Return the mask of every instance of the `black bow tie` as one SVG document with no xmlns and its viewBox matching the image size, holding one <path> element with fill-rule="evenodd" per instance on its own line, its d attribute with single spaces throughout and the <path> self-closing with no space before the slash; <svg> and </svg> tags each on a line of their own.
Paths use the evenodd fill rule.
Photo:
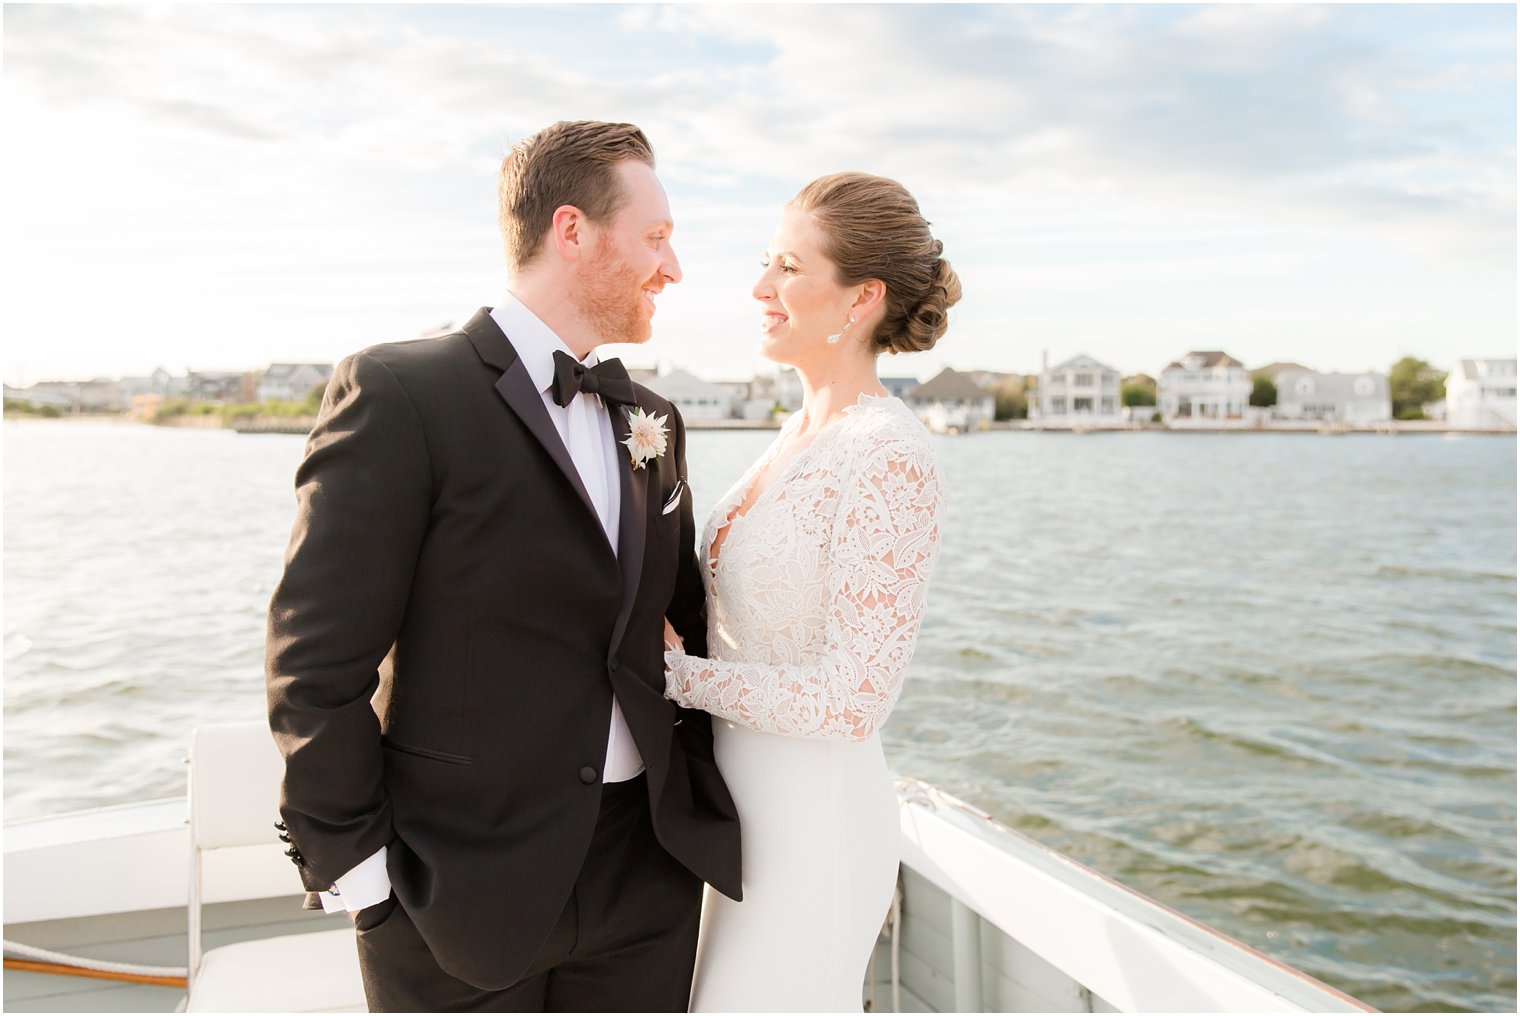
<svg viewBox="0 0 1520 1016">
<path fill-rule="evenodd" d="M 552 397 L 560 407 L 566 407 L 576 395 L 582 392 L 599 395 L 608 403 L 635 404 L 633 384 L 620 360 L 615 358 L 604 361 L 588 369 L 564 352 L 556 350 L 553 354 L 555 370 L 552 386 Z"/>
</svg>

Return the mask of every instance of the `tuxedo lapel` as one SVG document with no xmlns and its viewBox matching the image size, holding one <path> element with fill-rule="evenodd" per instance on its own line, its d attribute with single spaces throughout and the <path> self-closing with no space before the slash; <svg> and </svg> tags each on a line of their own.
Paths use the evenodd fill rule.
<svg viewBox="0 0 1520 1016">
<path fill-rule="evenodd" d="M 638 469 L 633 468 L 625 443 L 631 432 L 627 409 L 609 404 L 609 415 L 615 440 L 621 496 L 618 541 L 618 561 L 623 577 L 623 599 L 611 642 L 613 652 L 619 646 L 631 613 L 641 577 L 648 517 L 648 488 L 656 468 L 651 462 Z"/>
<path fill-rule="evenodd" d="M 597 514 L 586 489 L 538 391 L 512 345 L 491 317 L 488 309 L 482 308 L 463 328 L 483 360 L 504 372 L 494 385 L 497 392 L 543 447 L 575 490 L 594 520 Z"/>
</svg>

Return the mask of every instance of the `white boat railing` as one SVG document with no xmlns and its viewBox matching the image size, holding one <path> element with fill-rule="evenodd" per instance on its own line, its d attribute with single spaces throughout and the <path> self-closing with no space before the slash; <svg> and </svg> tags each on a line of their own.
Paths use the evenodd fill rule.
<svg viewBox="0 0 1520 1016">
<path fill-rule="evenodd" d="M 984 987 L 991 984 L 995 995 L 1012 993 L 1011 972 L 998 967 L 996 944 L 981 942 L 982 921 L 1070 978 L 1092 1000 L 1122 1011 L 1376 1011 L 1351 997 L 1147 897 L 995 821 L 990 816 L 919 780 L 899 779 L 904 865 L 949 895 L 955 1011 L 1004 1011 L 998 997 L 985 998 Z"/>
</svg>

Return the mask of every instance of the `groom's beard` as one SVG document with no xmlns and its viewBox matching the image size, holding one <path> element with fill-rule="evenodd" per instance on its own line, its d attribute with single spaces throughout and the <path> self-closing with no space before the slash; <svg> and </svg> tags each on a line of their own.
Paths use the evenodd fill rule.
<svg viewBox="0 0 1520 1016">
<path fill-rule="evenodd" d="M 609 343 L 643 343 L 650 337 L 651 329 L 644 296 L 645 279 L 640 277 L 636 270 L 621 260 L 612 243 L 603 237 L 597 240 L 585 267 L 575 301 L 583 317 L 602 341 Z"/>
</svg>

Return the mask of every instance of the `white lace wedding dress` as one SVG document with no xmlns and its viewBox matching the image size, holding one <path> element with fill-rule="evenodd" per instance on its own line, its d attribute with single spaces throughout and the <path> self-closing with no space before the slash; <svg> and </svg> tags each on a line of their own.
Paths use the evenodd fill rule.
<svg viewBox="0 0 1520 1016">
<path fill-rule="evenodd" d="M 741 822 L 744 901 L 738 904 L 709 889 L 705 898 L 691 1011 L 861 1011 L 863 974 L 891 901 L 898 863 L 898 806 L 877 732 L 897 699 L 922 616 L 928 578 L 937 555 L 942 486 L 928 433 L 896 398 L 866 397 L 816 436 L 741 516 L 733 517 L 754 483 L 798 422 L 795 416 L 770 449 L 716 506 L 702 536 L 709 601 L 709 660 L 668 652 L 667 696 L 713 714 L 716 759 L 735 801 Z M 717 560 L 712 557 L 715 538 L 728 525 Z"/>
</svg>

